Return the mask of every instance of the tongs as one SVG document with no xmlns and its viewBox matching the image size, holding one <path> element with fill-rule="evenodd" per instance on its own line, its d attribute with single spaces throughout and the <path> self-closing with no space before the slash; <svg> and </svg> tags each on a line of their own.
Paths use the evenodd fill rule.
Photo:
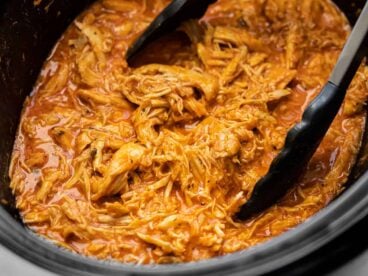
<svg viewBox="0 0 368 276">
<path fill-rule="evenodd" d="M 317 149 L 339 110 L 345 97 L 348 88 L 368 50 L 368 2 L 367 2 L 348 40 L 328 81 L 318 96 L 312 101 L 303 114 L 301 122 L 290 129 L 286 138 L 284 147 L 272 162 L 267 174 L 257 182 L 250 197 L 237 214 L 238 219 L 244 220 L 263 211 L 276 203 L 297 181 L 303 173 L 311 158 Z M 217 0 L 174 0 L 168 7 L 163 10 L 129 49 L 127 53 L 127 60 L 130 64 L 134 57 L 147 45 L 161 36 L 174 30 L 183 22 L 189 19 L 196 19 L 202 17 L 210 4 Z"/>
<path fill-rule="evenodd" d="M 275 204 L 297 181 L 303 172 L 311 158 L 317 149 L 339 110 L 345 97 L 348 88 L 368 50 L 368 2 L 367 2 L 346 44 L 328 81 L 318 96 L 312 101 L 303 114 L 301 122 L 297 124 L 289 130 L 286 138 L 284 147 L 273 161 L 269 169 L 268 173 L 257 182 L 249 199 L 241 208 L 237 215 L 238 218 L 244 220 L 262 211 Z"/>
<path fill-rule="evenodd" d="M 154 20 L 147 28 L 130 47 L 127 52 L 126 57 L 128 64 L 132 64 L 135 56 L 149 44 L 162 36 L 175 30 L 179 27 L 181 23 L 190 19 L 198 19 L 202 17 L 207 10 L 209 5 L 217 1 L 218 0 L 173 0 Z"/>
</svg>

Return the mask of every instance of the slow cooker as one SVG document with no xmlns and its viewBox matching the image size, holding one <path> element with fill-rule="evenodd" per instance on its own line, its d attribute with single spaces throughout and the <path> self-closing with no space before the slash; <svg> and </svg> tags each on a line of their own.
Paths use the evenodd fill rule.
<svg viewBox="0 0 368 276">
<path fill-rule="evenodd" d="M 350 176 L 346 190 L 327 207 L 301 225 L 270 241 L 247 250 L 221 257 L 195 263 L 168 265 L 131 265 L 110 261 L 101 261 L 81 256 L 60 248 L 34 234 L 23 225 L 15 207 L 14 199 L 9 188 L 8 169 L 15 135 L 19 121 L 23 102 L 30 93 L 44 61 L 63 32 L 78 14 L 90 4 L 93 0 L 2 0 L 0 4 L 0 184 L 0 243 L 22 257 L 42 267 L 62 275 L 234 275 L 257 275 L 261 274 L 284 275 L 296 275 L 316 273 L 321 274 L 330 270 L 352 258 L 368 247 L 366 235 L 368 226 L 368 184 L 368 155 L 367 130 L 358 161 Z M 365 1 L 363 0 L 350 1 L 337 0 L 335 2 L 344 12 L 353 25 Z"/>
</svg>

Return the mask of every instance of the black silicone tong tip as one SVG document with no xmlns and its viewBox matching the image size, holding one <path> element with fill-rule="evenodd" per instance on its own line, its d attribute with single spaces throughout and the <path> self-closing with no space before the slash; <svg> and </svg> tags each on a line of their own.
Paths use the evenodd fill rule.
<svg viewBox="0 0 368 276">
<path fill-rule="evenodd" d="M 132 64 L 134 57 L 144 48 L 151 42 L 159 38 L 165 34 L 169 33 L 177 29 L 180 25 L 183 22 L 190 19 L 198 19 L 202 17 L 205 13 L 209 5 L 217 1 L 218 0 L 174 0 L 161 12 L 142 34 L 138 38 L 128 50 L 126 56 L 128 64 Z"/>
<path fill-rule="evenodd" d="M 239 219 L 244 220 L 270 207 L 285 194 L 296 182 L 300 177 L 330 126 L 341 106 L 348 88 L 365 55 L 368 51 L 368 2 L 367 2 L 341 54 L 330 79 L 324 87 L 318 97 L 311 103 L 303 114 L 302 121 L 291 129 L 288 134 L 286 139 L 284 148 L 273 161 L 267 174 L 257 182 L 250 198 L 241 208 L 237 215 Z"/>
</svg>

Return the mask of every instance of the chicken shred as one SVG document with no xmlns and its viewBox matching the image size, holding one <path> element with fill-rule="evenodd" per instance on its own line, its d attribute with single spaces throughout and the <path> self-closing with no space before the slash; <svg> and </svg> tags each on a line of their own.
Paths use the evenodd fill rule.
<svg viewBox="0 0 368 276">
<path fill-rule="evenodd" d="M 24 222 L 34 231 L 77 253 L 102 259 L 114 259 L 124 262 L 142 264 L 198 261 L 239 251 L 266 241 L 298 225 L 324 207 L 341 192 L 357 156 L 365 123 L 365 105 L 368 95 L 368 68 L 362 65 L 349 90 L 343 106 L 300 181 L 280 202 L 255 218 L 243 222 L 235 219 L 234 214 L 249 197 L 257 180 L 266 173 L 273 159 L 283 146 L 288 129 L 298 122 L 307 104 L 317 96 L 328 77 L 349 33 L 349 25 L 343 14 L 328 0 L 218 0 L 200 21 L 186 21 L 177 31 L 154 42 L 136 59 L 134 67 L 129 67 L 125 60 L 126 50 L 161 10 L 168 4 L 170 0 L 99 0 L 79 16 L 61 38 L 51 56 L 46 62 L 35 87 L 35 91 L 25 105 L 14 149 L 10 172 L 11 186 Z"/>
</svg>

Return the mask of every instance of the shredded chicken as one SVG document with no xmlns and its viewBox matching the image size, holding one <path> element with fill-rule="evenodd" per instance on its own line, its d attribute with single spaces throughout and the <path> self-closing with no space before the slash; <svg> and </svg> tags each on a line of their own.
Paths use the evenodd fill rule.
<svg viewBox="0 0 368 276">
<path fill-rule="evenodd" d="M 166 0 L 100 0 L 83 13 L 66 32 L 45 65 L 32 95 L 25 106 L 14 150 L 10 172 L 11 185 L 24 221 L 34 231 L 73 251 L 89 256 L 141 264 L 197 261 L 242 250 L 276 236 L 301 223 L 329 203 L 341 191 L 357 155 L 365 123 L 365 104 L 368 94 L 368 68 L 362 65 L 349 90 L 344 105 L 309 165 L 299 184 L 286 195 L 282 201 L 259 216 L 244 222 L 235 220 L 234 214 L 249 197 L 257 180 L 266 173 L 271 162 L 283 146 L 287 130 L 298 122 L 305 107 L 318 94 L 329 75 L 349 33 L 348 23 L 342 13 L 328 0 L 220 0 L 211 6 L 202 20 L 185 22 L 177 31 L 155 42 L 139 56 L 133 69 L 125 61 L 126 50 L 149 23 L 170 2 Z"/>
</svg>

